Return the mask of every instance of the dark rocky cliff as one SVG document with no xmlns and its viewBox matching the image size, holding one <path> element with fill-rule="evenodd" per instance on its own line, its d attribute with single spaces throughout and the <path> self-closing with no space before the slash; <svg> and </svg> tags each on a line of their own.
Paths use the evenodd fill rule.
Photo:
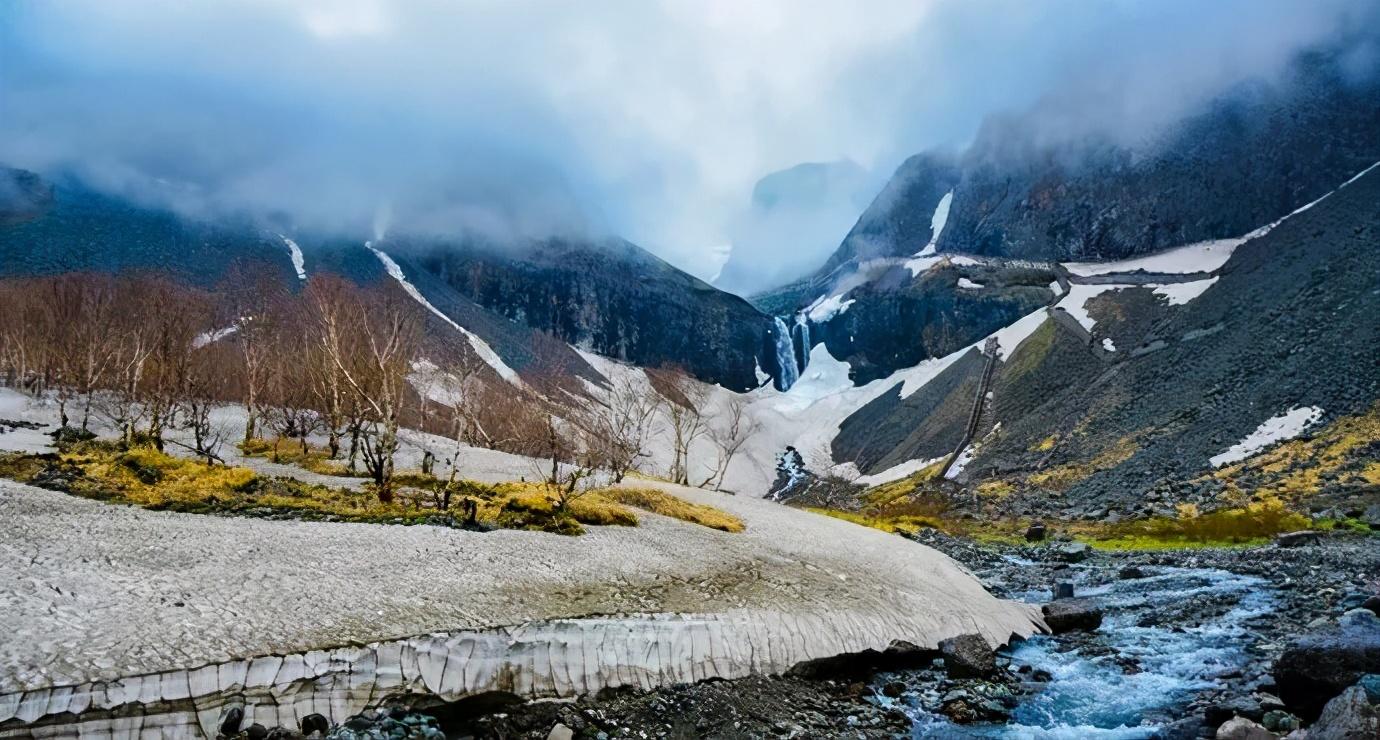
<svg viewBox="0 0 1380 740">
<path fill-rule="evenodd" d="M 554 239 L 515 245 L 464 243 L 419 243 L 414 260 L 460 294 L 508 318 L 551 333 L 576 346 L 647 367 L 675 365 L 704 380 L 740 391 L 759 386 L 755 368 L 776 375 L 770 333 L 771 319 L 740 298 L 724 292 L 690 276 L 626 241 L 613 239 L 596 242 Z"/>
</svg>

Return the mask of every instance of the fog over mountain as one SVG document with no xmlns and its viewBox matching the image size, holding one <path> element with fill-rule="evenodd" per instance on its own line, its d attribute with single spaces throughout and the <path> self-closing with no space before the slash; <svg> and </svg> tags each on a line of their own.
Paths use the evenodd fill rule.
<svg viewBox="0 0 1380 740">
<path fill-rule="evenodd" d="M 801 163 L 850 160 L 883 181 L 905 156 L 929 147 L 965 145 L 988 114 L 1041 104 L 1051 140 L 1096 131 L 1138 142 L 1225 86 L 1274 75 L 1296 50 L 1375 20 L 1370 4 L 1353 0 L 1114 3 L 872 2 L 863 7 L 841 2 L 612 2 L 580 4 L 356 0 L 284 2 L 278 0 L 101 2 L 17 0 L 0 6 L 0 161 L 51 176 L 72 173 L 101 188 L 208 214 L 239 211 L 308 229 L 365 235 L 381 222 L 412 232 L 478 231 L 491 237 L 620 234 L 701 278 L 718 274 L 733 244 L 752 241 L 752 189 L 763 176 Z M 752 260 L 763 264 L 793 253 L 794 239 L 755 239 Z"/>
</svg>

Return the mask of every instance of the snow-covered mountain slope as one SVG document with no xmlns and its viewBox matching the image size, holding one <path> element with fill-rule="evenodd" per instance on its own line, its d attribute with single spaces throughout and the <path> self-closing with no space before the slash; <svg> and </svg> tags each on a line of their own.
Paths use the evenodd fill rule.
<svg viewBox="0 0 1380 740">
<path fill-rule="evenodd" d="M 1316 203 L 1241 240 L 1226 261 L 1185 259 L 1205 251 L 1198 245 L 1068 278 L 1101 282 L 1070 284 L 1052 308 L 1038 310 L 1007 329 L 1014 333 L 983 392 L 979 444 L 959 480 L 999 480 L 1016 495 L 1006 503 L 1015 513 L 1058 507 L 1149 506 L 1140 500 L 1148 491 L 1167 498 L 1181 488 L 1202 495 L 1215 485 L 1206 474 L 1227 455 L 1306 409 L 1310 426 L 1365 412 L 1380 398 L 1380 374 L 1375 347 L 1380 346 L 1380 249 L 1380 168 L 1365 173 Z M 865 387 L 887 386 L 842 423 L 832 442 L 832 462 L 852 462 L 869 475 L 953 452 L 978 395 L 983 363 L 976 348 L 938 360 L 944 368 L 922 387 L 901 381 L 905 371 Z M 1160 283 L 1177 275 L 1189 282 Z"/>
</svg>

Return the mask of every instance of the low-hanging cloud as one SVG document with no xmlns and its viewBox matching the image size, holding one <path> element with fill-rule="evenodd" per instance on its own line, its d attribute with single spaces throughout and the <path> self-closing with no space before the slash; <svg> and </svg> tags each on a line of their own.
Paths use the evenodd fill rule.
<svg viewBox="0 0 1380 740">
<path fill-rule="evenodd" d="M 882 178 L 907 155 L 929 147 L 962 145 L 990 113 L 1060 100 L 1051 129 L 1112 131 L 1129 139 L 1146 135 L 1229 84 L 1277 73 L 1294 52 L 1375 19 L 1363 0 L 1161 0 L 1133 3 L 872 0 L 868 3 L 783 0 L 608 0 L 601 2 L 389 0 L 13 0 L 0 7 L 0 162 L 50 173 L 72 170 L 100 186 L 204 213 L 241 212 L 288 219 L 304 228 L 370 235 L 383 208 L 393 228 L 429 232 L 472 230 L 499 237 L 575 234 L 626 236 L 698 275 L 713 275 L 762 175 L 806 161 L 852 160 Z"/>
</svg>

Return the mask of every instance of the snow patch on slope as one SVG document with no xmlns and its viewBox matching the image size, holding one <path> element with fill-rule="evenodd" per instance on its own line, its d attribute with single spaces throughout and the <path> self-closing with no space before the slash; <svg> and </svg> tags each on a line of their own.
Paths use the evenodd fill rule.
<svg viewBox="0 0 1380 740">
<path fill-rule="evenodd" d="M 953 190 L 950 190 L 940 199 L 932 216 L 931 225 L 932 236 L 927 245 L 918 252 L 915 256 L 926 256 L 934 254 L 937 246 L 937 242 L 947 222 L 953 197 Z"/>
<path fill-rule="evenodd" d="M 237 331 L 238 327 L 233 325 L 208 332 L 204 332 L 196 336 L 192 343 L 193 349 L 198 349 L 218 341 L 233 334 Z"/>
<path fill-rule="evenodd" d="M 1096 323 L 1086 310 L 1086 303 L 1093 298 L 1106 292 L 1117 291 L 1138 286 L 1122 284 L 1072 284 L 1067 294 L 1055 306 L 1064 310 L 1091 333 Z"/>
<path fill-rule="evenodd" d="M 969 464 L 975 456 L 976 452 L 975 446 L 970 444 L 963 449 L 945 474 L 946 479 L 953 480 L 957 478 L 963 471 L 967 464 Z"/>
<path fill-rule="evenodd" d="M 1065 263 L 1064 267 L 1074 274 L 1080 276 L 1090 276 L 1141 271 L 1153 273 L 1180 274 L 1215 271 L 1227 262 L 1237 248 L 1253 236 L 1242 237 L 1194 243 L 1154 254 L 1118 261 L 1090 263 Z"/>
<path fill-rule="evenodd" d="M 835 295 L 819 298 L 806 309 L 806 313 L 811 321 L 817 323 L 823 323 L 846 311 L 857 300 L 853 299 L 844 300 L 843 294 L 835 294 Z"/>
<path fill-rule="evenodd" d="M 946 459 L 942 457 L 926 460 L 910 460 L 899 464 L 878 473 L 867 475 L 860 475 L 853 479 L 854 483 L 870 487 L 903 479 Z M 855 468 L 855 464 L 849 463 Z"/>
<path fill-rule="evenodd" d="M 516 385 L 523 385 L 518 374 L 502 360 L 499 356 L 484 340 L 460 325 L 442 312 L 423 296 L 419 290 L 406 278 L 400 266 L 389 255 L 373 246 L 372 242 L 366 242 L 365 246 L 376 255 L 389 275 L 394 278 L 407 293 L 426 309 L 462 333 L 476 353 L 505 380 Z"/>
<path fill-rule="evenodd" d="M 289 251 L 290 258 L 295 272 L 299 280 L 305 281 L 307 277 L 303 252 L 295 241 L 279 233 L 278 237 L 282 240 Z"/>
<path fill-rule="evenodd" d="M 1319 421 L 1324 413 L 1322 408 L 1315 406 L 1292 408 L 1283 414 L 1271 418 L 1261 423 L 1259 427 L 1244 439 L 1221 454 L 1211 457 L 1209 461 L 1213 467 L 1246 459 L 1274 443 L 1294 438 Z"/>
<path fill-rule="evenodd" d="M 1183 305 L 1196 298 L 1218 281 L 1219 277 L 1215 276 L 1205 280 L 1182 283 L 1165 284 L 1154 286 L 1154 294 L 1165 297 L 1170 305 Z"/>
</svg>

